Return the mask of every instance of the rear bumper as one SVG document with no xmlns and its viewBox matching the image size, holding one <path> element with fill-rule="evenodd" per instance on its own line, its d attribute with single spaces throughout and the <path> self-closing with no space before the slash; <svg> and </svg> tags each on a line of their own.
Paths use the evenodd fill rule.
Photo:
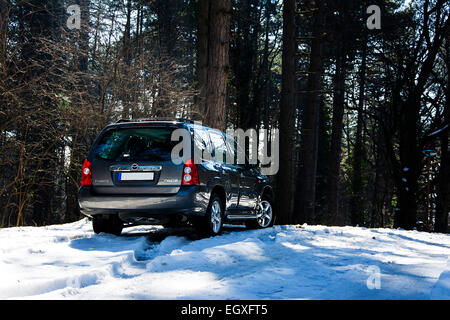
<svg viewBox="0 0 450 320">
<path fill-rule="evenodd" d="M 202 186 L 182 186 L 177 194 L 171 195 L 124 195 L 102 194 L 96 194 L 91 187 L 82 186 L 79 190 L 78 195 L 78 200 L 81 212 L 86 215 L 91 216 L 99 214 L 112 214 L 129 215 L 142 217 L 146 217 L 170 215 L 203 216 L 206 212 L 209 200 L 209 193 L 206 187 Z"/>
</svg>

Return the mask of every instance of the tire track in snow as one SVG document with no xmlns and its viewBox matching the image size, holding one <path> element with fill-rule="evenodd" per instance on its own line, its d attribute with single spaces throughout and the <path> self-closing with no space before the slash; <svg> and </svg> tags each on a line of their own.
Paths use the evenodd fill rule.
<svg viewBox="0 0 450 320">
<path fill-rule="evenodd" d="M 89 222 L 83 220 L 73 224 L 36 228 L 22 228 L 0 229 L 0 298 L 54 299 L 63 298 L 107 299 L 111 293 L 113 298 L 206 298 L 265 299 L 306 298 L 331 299 L 366 298 L 427 298 L 433 286 L 437 286 L 446 275 L 442 268 L 450 251 L 448 244 L 448 236 L 387 229 L 371 229 L 344 227 L 305 226 L 301 228 L 293 226 L 279 226 L 264 230 L 248 230 L 242 229 L 226 230 L 222 236 L 199 240 L 190 229 L 163 229 L 159 227 L 136 227 L 125 229 L 122 237 L 103 234 L 95 235 Z M 382 274 L 382 291 L 371 291 L 366 288 L 367 266 L 373 264 L 380 266 Z"/>
</svg>

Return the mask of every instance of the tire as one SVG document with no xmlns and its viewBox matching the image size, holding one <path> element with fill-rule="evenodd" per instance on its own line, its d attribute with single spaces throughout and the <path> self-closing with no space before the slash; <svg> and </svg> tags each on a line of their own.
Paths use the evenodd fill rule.
<svg viewBox="0 0 450 320">
<path fill-rule="evenodd" d="M 198 234 L 201 238 L 205 238 L 214 236 L 218 235 L 222 232 L 224 215 L 224 206 L 222 201 L 220 197 L 216 194 L 212 194 L 207 210 L 206 215 L 203 217 L 198 219 L 194 224 Z"/>
<path fill-rule="evenodd" d="M 95 215 L 92 222 L 93 224 L 93 229 L 96 234 L 102 233 L 114 234 L 112 235 L 120 236 L 121 233 L 123 228 L 123 223 L 119 218 L 117 215 L 110 215 L 106 217 L 104 217 L 100 215 L 96 216 Z"/>
<path fill-rule="evenodd" d="M 263 196 L 262 200 L 258 204 L 257 219 L 253 220 L 246 221 L 245 223 L 248 229 L 262 229 L 272 227 L 275 221 L 275 213 L 272 204 L 272 199 L 268 196 Z"/>
</svg>

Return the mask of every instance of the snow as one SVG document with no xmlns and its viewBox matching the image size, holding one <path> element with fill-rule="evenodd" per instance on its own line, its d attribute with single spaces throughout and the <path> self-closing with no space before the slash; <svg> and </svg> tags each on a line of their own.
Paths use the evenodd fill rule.
<svg viewBox="0 0 450 320">
<path fill-rule="evenodd" d="M 447 266 L 446 271 L 442 272 L 431 293 L 431 298 L 434 299 L 443 299 L 450 300 L 450 257 L 447 262 Z"/>
<path fill-rule="evenodd" d="M 95 235 L 88 220 L 84 219 L 71 224 L 42 227 L 25 227 L 0 229 L 0 299 L 450 299 L 450 235 L 390 229 L 372 229 L 361 227 L 295 226 L 278 226 L 263 230 L 248 230 L 239 227 L 229 228 L 221 236 L 198 240 L 187 231 L 166 230 L 159 226 L 144 226 L 125 229 L 121 237 L 105 234 Z"/>
</svg>

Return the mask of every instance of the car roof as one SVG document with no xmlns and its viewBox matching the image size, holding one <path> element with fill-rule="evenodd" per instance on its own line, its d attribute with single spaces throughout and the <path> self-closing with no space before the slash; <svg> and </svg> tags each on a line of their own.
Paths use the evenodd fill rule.
<svg viewBox="0 0 450 320">
<path fill-rule="evenodd" d="M 203 124 L 199 121 L 192 120 L 187 118 L 183 118 L 161 117 L 156 118 L 150 118 L 128 119 L 121 119 L 115 123 L 110 124 L 104 128 L 119 127 L 125 127 L 132 126 L 138 124 L 145 125 L 146 123 L 151 124 L 166 124 L 183 125 L 194 128 L 196 127 L 200 127 L 204 129 L 210 130 L 221 131 L 216 129 L 209 127 Z"/>
<path fill-rule="evenodd" d="M 128 119 L 121 119 L 115 123 L 127 123 L 146 122 L 176 122 L 189 123 L 193 123 L 196 121 L 187 118 L 173 117 L 157 117 L 153 118 L 148 118 Z"/>
</svg>

